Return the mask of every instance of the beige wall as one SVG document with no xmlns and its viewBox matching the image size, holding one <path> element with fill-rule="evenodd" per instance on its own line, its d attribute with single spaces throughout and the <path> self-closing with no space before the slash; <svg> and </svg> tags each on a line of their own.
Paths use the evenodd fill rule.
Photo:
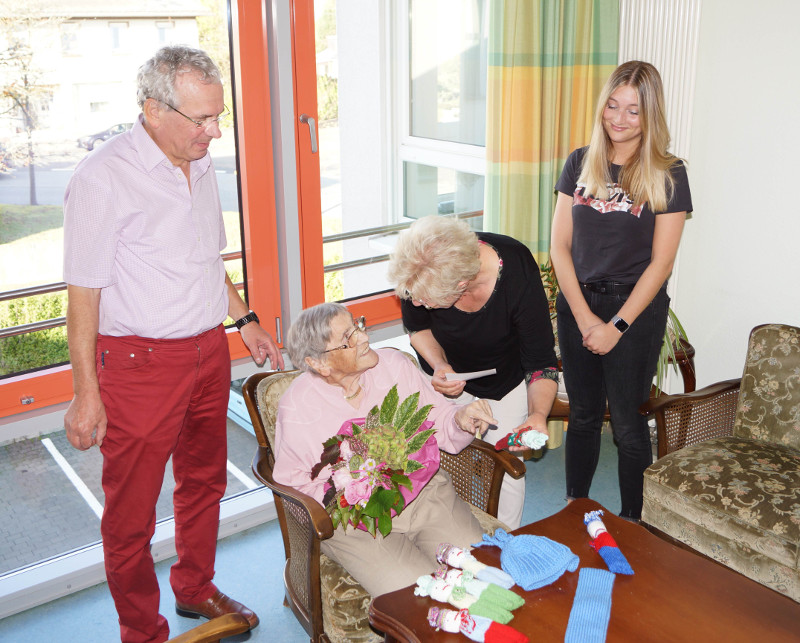
<svg viewBox="0 0 800 643">
<path fill-rule="evenodd" d="M 771 321 L 800 325 L 800 199 L 796 196 L 800 187 L 800 37 L 796 29 L 800 21 L 800 4 L 793 0 L 766 0 L 757 6 L 749 0 L 705 0 L 702 5 L 698 62 L 692 124 L 689 170 L 695 212 L 687 223 L 681 247 L 673 305 L 695 346 L 698 387 L 741 375 L 748 333 L 753 326 Z"/>
</svg>

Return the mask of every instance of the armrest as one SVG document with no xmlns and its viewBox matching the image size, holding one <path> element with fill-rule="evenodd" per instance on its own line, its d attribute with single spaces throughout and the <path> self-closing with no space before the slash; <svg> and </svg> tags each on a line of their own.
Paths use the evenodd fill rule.
<svg viewBox="0 0 800 643">
<path fill-rule="evenodd" d="M 457 454 L 451 454 L 441 450 L 440 459 L 441 468 L 450 474 L 455 490 L 464 501 L 493 516 L 497 517 L 500 490 L 504 474 L 508 473 L 515 478 L 521 478 L 525 472 L 525 465 L 520 459 L 505 451 L 496 451 L 493 446 L 479 439 L 474 439 L 469 445 Z"/>
<path fill-rule="evenodd" d="M 671 395 L 664 395 L 651 399 L 640 407 L 639 411 L 644 415 L 655 414 L 658 437 L 658 458 L 662 457 L 683 447 L 713 438 L 732 434 L 738 400 L 740 378 L 720 382 L 690 393 Z"/>
<path fill-rule="evenodd" d="M 526 468 L 522 460 L 505 450 L 496 450 L 493 445 L 482 440 L 478 439 L 474 439 L 465 449 L 476 449 L 495 461 L 498 466 L 499 466 L 514 479 L 518 479 L 525 475 Z"/>
<path fill-rule="evenodd" d="M 312 497 L 299 491 L 292 487 L 275 482 L 272 475 L 272 469 L 269 462 L 269 449 L 259 445 L 252 463 L 253 474 L 274 493 L 287 502 L 301 509 L 307 516 L 313 531 L 319 540 L 324 540 L 333 536 L 333 526 L 330 516 L 322 505 Z"/>
</svg>

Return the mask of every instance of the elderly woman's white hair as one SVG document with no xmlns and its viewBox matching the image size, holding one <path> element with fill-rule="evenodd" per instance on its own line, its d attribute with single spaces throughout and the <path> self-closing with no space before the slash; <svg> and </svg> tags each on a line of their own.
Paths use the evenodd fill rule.
<svg viewBox="0 0 800 643">
<path fill-rule="evenodd" d="M 402 232 L 391 255 L 388 270 L 389 281 L 394 284 L 397 295 L 402 299 L 414 299 L 432 305 L 449 305 L 463 293 L 465 283 L 475 278 L 480 270 L 480 250 L 477 236 L 464 221 L 433 215 L 415 221 L 408 230 Z"/>
<path fill-rule="evenodd" d="M 349 311 L 344 305 L 337 303 L 323 303 L 304 310 L 299 314 L 297 319 L 290 328 L 286 336 L 285 346 L 295 368 L 304 371 L 313 371 L 305 359 L 321 360 L 330 338 L 332 321 L 341 314 L 350 315 Z"/>
</svg>

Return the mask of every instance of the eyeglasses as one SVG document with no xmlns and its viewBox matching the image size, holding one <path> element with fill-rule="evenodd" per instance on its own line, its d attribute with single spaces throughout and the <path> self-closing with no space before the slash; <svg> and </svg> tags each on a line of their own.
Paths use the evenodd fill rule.
<svg viewBox="0 0 800 643">
<path fill-rule="evenodd" d="M 432 306 L 422 299 L 413 295 L 411 291 L 405 288 L 404 293 L 404 298 L 411 301 L 417 301 L 421 303 L 426 309 L 431 309 Z"/>
<path fill-rule="evenodd" d="M 366 332 L 366 321 L 365 316 L 362 316 L 354 320 L 354 323 L 353 327 L 345 337 L 346 344 L 330 349 L 323 351 L 323 355 L 325 353 L 356 347 L 356 345 L 358 332 Z"/>
<path fill-rule="evenodd" d="M 168 103 L 161 101 L 165 105 L 194 124 L 199 129 L 203 129 L 207 131 L 211 126 L 215 124 L 220 127 L 228 121 L 230 117 L 230 112 L 226 105 L 224 106 L 225 110 L 223 113 L 215 117 L 208 117 L 201 120 L 196 120 L 188 116 Z"/>
</svg>

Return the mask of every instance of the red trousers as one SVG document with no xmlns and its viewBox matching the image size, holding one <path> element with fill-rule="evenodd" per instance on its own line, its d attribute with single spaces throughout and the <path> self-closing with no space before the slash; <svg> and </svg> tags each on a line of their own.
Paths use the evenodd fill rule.
<svg viewBox="0 0 800 643">
<path fill-rule="evenodd" d="M 168 621 L 159 613 L 159 589 L 149 545 L 157 522 L 155 509 L 168 459 L 172 456 L 175 485 L 173 496 L 177 561 L 171 568 L 170 582 L 177 600 L 188 603 L 202 602 L 216 591 L 213 581 L 220 502 L 226 488 L 227 437 L 226 418 L 230 386 L 230 358 L 224 328 L 220 326 L 195 337 L 175 340 L 98 336 L 97 365 L 101 394 L 108 418 L 107 434 L 101 448 L 103 456 L 102 484 L 106 499 L 101 526 L 107 579 L 119 616 L 121 639 L 124 643 L 160 642 L 169 639 Z"/>
</svg>

